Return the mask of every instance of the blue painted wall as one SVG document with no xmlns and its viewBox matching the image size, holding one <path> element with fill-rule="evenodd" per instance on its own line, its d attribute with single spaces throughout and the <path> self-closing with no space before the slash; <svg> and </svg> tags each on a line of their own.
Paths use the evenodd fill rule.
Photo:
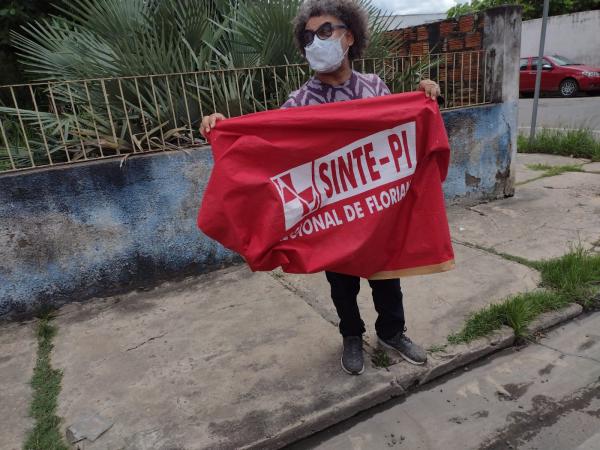
<svg viewBox="0 0 600 450">
<path fill-rule="evenodd" d="M 208 149 L 189 152 L 171 152 L 129 158 L 121 169 L 116 159 L 0 177 L 0 315 L 26 313 L 44 304 L 54 305 L 156 285 L 160 281 L 211 270 L 234 261 L 236 256 L 202 234 L 196 227 L 196 214 L 212 165 L 212 157 Z"/>
<path fill-rule="evenodd" d="M 444 188 L 447 199 L 451 201 L 473 202 L 504 197 L 514 194 L 514 175 L 510 171 L 511 163 L 516 147 L 517 110 L 519 105 L 515 102 L 509 102 L 470 108 L 459 109 L 445 112 L 443 116 L 449 138 L 451 151 L 451 162 Z"/>
<path fill-rule="evenodd" d="M 196 214 L 212 165 L 211 153 L 207 148 L 188 152 L 173 152 L 130 157 L 120 169 L 120 160 L 116 159 L 0 176 L 0 317 L 27 315 L 46 304 L 56 305 L 153 286 L 164 280 L 210 271 L 238 260 L 237 256 L 203 235 L 196 227 Z M 451 201 L 496 198 L 512 193 L 512 183 L 509 171 L 516 110 L 514 104 L 496 104 L 445 112 L 444 117 L 452 148 L 452 160 L 445 188 L 447 198 Z"/>
</svg>

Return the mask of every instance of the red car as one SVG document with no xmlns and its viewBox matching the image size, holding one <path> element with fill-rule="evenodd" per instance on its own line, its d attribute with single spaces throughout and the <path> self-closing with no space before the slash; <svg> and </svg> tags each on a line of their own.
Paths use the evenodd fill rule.
<svg viewBox="0 0 600 450">
<path fill-rule="evenodd" d="M 541 92 L 558 92 L 565 97 L 570 97 L 575 95 L 579 91 L 595 91 L 600 90 L 600 68 L 576 63 L 563 56 L 554 55 L 543 57 L 542 73 L 541 80 Z M 537 57 L 524 57 L 520 59 L 520 84 L 519 89 L 521 94 L 534 93 L 537 64 Z"/>
</svg>

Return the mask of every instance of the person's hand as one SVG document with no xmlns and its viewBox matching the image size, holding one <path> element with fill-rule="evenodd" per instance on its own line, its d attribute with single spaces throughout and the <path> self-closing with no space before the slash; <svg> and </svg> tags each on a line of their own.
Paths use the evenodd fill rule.
<svg viewBox="0 0 600 450">
<path fill-rule="evenodd" d="M 214 113 L 210 115 L 203 117 L 201 122 L 200 131 L 203 137 L 207 139 L 207 134 L 215 127 L 217 122 L 225 119 L 225 115 L 218 113 Z"/>
<path fill-rule="evenodd" d="M 426 96 L 434 100 L 440 95 L 441 95 L 441 91 L 439 85 L 435 82 L 429 79 L 425 79 L 419 83 L 418 90 L 424 91 Z"/>
</svg>

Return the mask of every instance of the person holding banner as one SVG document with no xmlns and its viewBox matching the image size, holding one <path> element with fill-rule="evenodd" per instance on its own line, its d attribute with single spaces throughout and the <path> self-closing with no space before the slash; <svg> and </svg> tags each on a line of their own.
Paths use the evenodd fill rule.
<svg viewBox="0 0 600 450">
<path fill-rule="evenodd" d="M 352 70 L 350 60 L 361 57 L 368 43 L 368 19 L 366 11 L 354 0 L 306 0 L 300 7 L 294 21 L 294 37 L 299 49 L 315 73 L 301 88 L 293 92 L 281 107 L 287 108 L 388 95 L 390 91 L 383 81 L 375 74 L 362 74 Z M 406 335 L 405 319 L 403 305 L 403 295 L 398 278 L 369 280 L 375 308 L 378 314 L 375 327 L 380 344 L 396 351 L 411 364 L 424 364 L 427 359 L 426 352 Z M 365 327 L 356 302 L 360 287 L 360 277 L 327 271 L 326 276 L 331 288 L 331 296 L 340 320 L 339 330 L 343 338 L 343 349 L 341 357 L 341 367 L 349 374 L 357 375 L 364 372 L 363 338 Z M 422 80 L 417 88 L 434 102 L 440 94 L 439 86 L 433 80 Z M 205 136 L 225 117 L 218 112 L 202 118 L 201 133 Z"/>
</svg>

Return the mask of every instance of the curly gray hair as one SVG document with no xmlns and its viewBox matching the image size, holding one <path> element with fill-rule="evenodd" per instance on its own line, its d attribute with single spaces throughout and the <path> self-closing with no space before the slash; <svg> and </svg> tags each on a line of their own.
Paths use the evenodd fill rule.
<svg viewBox="0 0 600 450">
<path fill-rule="evenodd" d="M 355 59 L 361 57 L 367 46 L 369 37 L 368 32 L 368 17 L 367 13 L 356 0 L 305 0 L 300 7 L 293 22 L 294 28 L 294 36 L 296 44 L 303 55 L 305 54 L 303 38 L 303 35 L 307 21 L 312 17 L 324 15 L 331 15 L 337 18 L 346 25 L 353 35 L 354 39 L 354 43 L 349 49 L 348 54 L 350 59 Z"/>
</svg>

